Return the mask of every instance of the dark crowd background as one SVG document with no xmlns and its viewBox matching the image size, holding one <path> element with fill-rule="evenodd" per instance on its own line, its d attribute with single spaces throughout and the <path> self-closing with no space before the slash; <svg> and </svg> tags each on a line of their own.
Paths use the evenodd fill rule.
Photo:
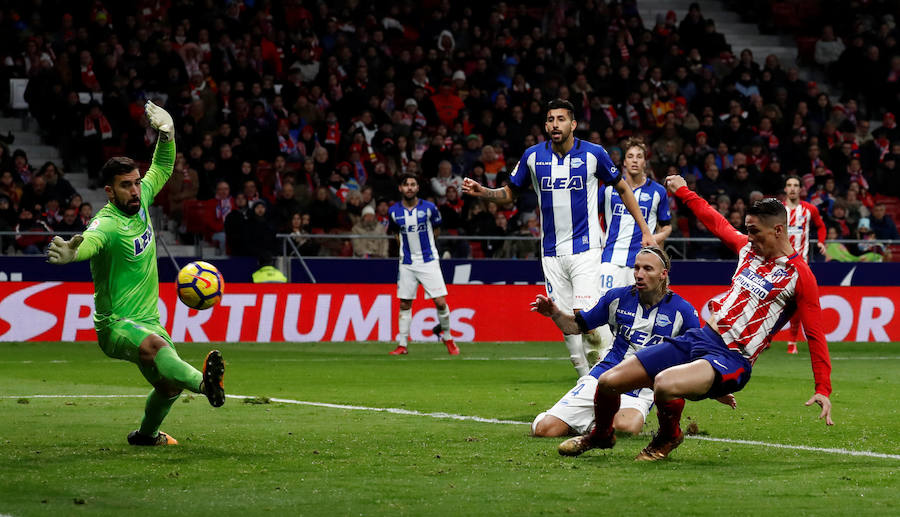
<svg viewBox="0 0 900 517">
<path fill-rule="evenodd" d="M 399 199 L 395 177 L 407 171 L 420 176 L 420 197 L 435 201 L 444 217 L 444 234 L 489 236 L 538 234 L 540 225 L 533 191 L 507 206 L 463 197 L 458 189 L 466 176 L 492 187 L 502 185 L 525 148 L 543 141 L 544 106 L 556 97 L 576 105 L 577 137 L 601 144 L 619 164 L 625 137 L 642 136 L 649 148 L 649 173 L 657 180 L 678 173 L 738 228 L 746 208 L 755 198 L 780 195 L 788 174 L 801 177 L 802 198 L 816 206 L 828 226 L 829 239 L 868 239 L 872 243 L 837 247 L 825 260 L 877 260 L 891 257 L 891 247 L 878 241 L 899 238 L 891 214 L 898 214 L 900 138 L 900 49 L 897 44 L 896 1 L 734 2 L 732 6 L 766 32 L 797 37 L 799 56 L 796 64 L 733 47 L 696 3 L 681 19 L 672 11 L 649 20 L 639 18 L 636 1 L 463 2 L 433 1 L 362 2 L 165 0 L 122 2 L 48 0 L 24 2 L 0 1 L 0 89 L 8 88 L 8 78 L 29 78 L 25 95 L 45 141 L 60 148 L 63 163 L 30 164 L 10 133 L 0 141 L 0 229 L 79 231 L 94 212 L 63 177 L 66 172 L 86 170 L 95 189 L 99 168 L 108 157 L 123 154 L 148 163 L 157 137 L 142 115 L 147 99 L 164 106 L 176 119 L 178 155 L 173 176 L 156 201 L 183 243 L 199 236 L 235 256 L 281 253 L 275 233 L 290 233 L 303 255 L 386 256 L 394 252 L 386 239 L 309 239 L 313 233 L 384 234 L 389 205 Z M 443 256 L 531 257 L 538 253 L 536 241 L 441 241 Z M 710 237 L 709 231 L 673 203 L 676 237 Z M 697 244 L 686 250 L 689 258 L 725 258 L 730 253 L 718 245 Z M 37 253 L 46 239 L 22 237 L 2 244 L 24 253 Z M 819 82 L 803 80 L 797 64 L 814 68 Z"/>
</svg>

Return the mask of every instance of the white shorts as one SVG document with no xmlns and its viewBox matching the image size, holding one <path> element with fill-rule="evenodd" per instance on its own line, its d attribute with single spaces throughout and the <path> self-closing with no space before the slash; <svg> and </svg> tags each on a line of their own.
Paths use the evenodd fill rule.
<svg viewBox="0 0 900 517">
<path fill-rule="evenodd" d="M 420 282 L 425 290 L 425 298 L 430 299 L 447 295 L 447 290 L 438 261 L 434 260 L 429 262 L 420 264 L 399 264 L 397 297 L 402 300 L 411 300 L 415 299 L 418 286 Z"/>
<path fill-rule="evenodd" d="M 622 266 L 607 262 L 600 264 L 600 288 L 601 296 L 606 293 L 609 289 L 627 286 L 635 284 L 634 272 L 634 268 Z"/>
<path fill-rule="evenodd" d="M 592 376 L 587 375 L 580 378 L 573 389 L 568 392 L 550 409 L 546 413 L 562 420 L 578 434 L 585 434 L 594 424 L 594 398 L 598 380 Z M 620 409 L 635 409 L 641 412 L 645 421 L 653 404 L 653 391 L 649 388 L 641 388 L 635 396 L 633 391 L 620 396 Z"/>
<path fill-rule="evenodd" d="M 548 297 L 564 312 L 570 313 L 575 309 L 587 310 L 597 304 L 601 295 L 599 283 L 600 279 L 601 249 L 593 248 L 584 252 L 572 255 L 549 257 L 542 257 L 542 266 L 545 279 L 545 285 Z"/>
</svg>

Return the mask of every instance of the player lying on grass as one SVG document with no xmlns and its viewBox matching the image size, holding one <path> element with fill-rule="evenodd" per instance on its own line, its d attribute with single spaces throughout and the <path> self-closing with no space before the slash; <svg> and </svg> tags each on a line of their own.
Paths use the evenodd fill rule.
<svg viewBox="0 0 900 517">
<path fill-rule="evenodd" d="M 662 342 L 663 338 L 681 335 L 688 329 L 700 327 L 697 312 L 686 300 L 668 289 L 669 257 L 659 247 L 643 247 L 635 254 L 633 275 L 636 284 L 607 290 L 594 308 L 577 314 L 563 313 L 547 296 L 539 295 L 531 305 L 533 311 L 551 318 L 564 334 L 578 334 L 607 324 L 614 335 L 613 345 L 604 358 L 550 409 L 538 415 L 532 424 L 533 435 L 540 437 L 555 437 L 588 432 L 594 421 L 594 396 L 599 376 L 639 350 Z M 640 432 L 653 403 L 653 392 L 649 387 L 621 394 L 620 407 L 613 419 L 614 430 L 636 434 Z"/>
<path fill-rule="evenodd" d="M 109 201 L 92 220 L 83 234 L 66 241 L 58 236 L 53 238 L 48 251 L 48 261 L 54 265 L 89 259 L 95 291 L 94 323 L 100 347 L 108 356 L 135 363 L 153 388 L 146 400 L 144 416 L 140 428 L 127 436 L 131 445 L 160 445 L 177 444 L 176 440 L 159 430 L 160 424 L 183 389 L 206 395 L 212 405 L 217 408 L 225 402 L 224 377 L 225 365 L 219 352 L 214 350 L 207 355 L 202 373 L 180 358 L 169 335 L 161 325 L 158 309 L 159 286 L 155 240 L 148 209 L 154 198 L 172 174 L 175 156 L 174 125 L 170 114 L 150 101 L 144 106 L 151 126 L 160 133 L 151 166 L 143 179 L 131 158 L 113 157 L 102 168 L 101 175 Z"/>
<path fill-rule="evenodd" d="M 635 459 L 651 461 L 663 459 L 685 439 L 679 425 L 685 398 L 692 400 L 721 397 L 741 390 L 749 380 L 753 364 L 760 353 L 768 347 L 772 337 L 794 313 L 798 311 L 809 345 L 816 392 L 805 405 L 819 404 L 822 409 L 819 416 L 831 426 L 830 377 L 831 367 L 827 344 L 821 329 L 821 313 L 816 282 L 806 262 L 793 250 L 788 239 L 786 210 L 782 204 L 771 198 L 758 201 L 749 208 L 745 219 L 748 235 L 739 233 L 715 209 L 689 189 L 683 177 L 671 176 L 666 179 L 667 188 L 695 214 L 699 220 L 740 257 L 729 291 L 709 304 L 711 314 L 704 328 L 691 330 L 656 346 L 645 348 L 599 377 L 595 397 L 595 427 L 590 433 L 567 440 L 559 445 L 559 454 L 575 457 L 592 448 L 611 448 L 616 443 L 612 420 L 619 408 L 621 394 L 640 388 L 653 387 L 659 423 L 659 432 Z"/>
</svg>

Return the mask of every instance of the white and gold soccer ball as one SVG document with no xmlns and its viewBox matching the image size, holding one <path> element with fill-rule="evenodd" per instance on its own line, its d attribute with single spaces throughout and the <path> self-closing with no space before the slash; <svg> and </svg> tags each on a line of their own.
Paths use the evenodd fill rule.
<svg viewBox="0 0 900 517">
<path fill-rule="evenodd" d="M 194 309 L 201 310 L 211 308 L 220 301 L 224 291 L 224 282 L 221 274 L 213 264 L 202 261 L 196 261 L 188 264 L 179 271 L 176 282 L 179 299 L 186 305 Z"/>
</svg>

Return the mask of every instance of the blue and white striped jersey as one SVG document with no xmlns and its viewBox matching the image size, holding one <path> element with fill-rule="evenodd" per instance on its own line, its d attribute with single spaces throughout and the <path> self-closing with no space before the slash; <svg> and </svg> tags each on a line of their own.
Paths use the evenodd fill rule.
<svg viewBox="0 0 900 517">
<path fill-rule="evenodd" d="M 617 191 L 610 186 L 601 187 L 599 202 L 606 226 L 606 235 L 602 255 L 602 262 L 615 264 L 621 266 L 634 267 L 635 257 L 641 248 L 642 234 L 635 220 L 628 211 Z M 658 224 L 671 222 L 667 192 L 664 186 L 648 178 L 644 184 L 632 191 L 639 205 L 641 212 L 651 231 L 655 231 Z"/>
<path fill-rule="evenodd" d="M 666 338 L 679 336 L 689 329 L 700 327 L 697 311 L 684 299 L 673 292 L 666 294 L 660 302 L 647 310 L 640 303 L 637 289 L 633 285 L 610 289 L 592 309 L 578 313 L 588 328 L 595 328 L 604 324 L 608 324 L 615 337 L 613 345 L 603 360 L 593 367 L 590 374 L 598 378 L 604 372 L 645 347 L 661 343 Z"/>
<path fill-rule="evenodd" d="M 598 195 L 600 181 L 613 185 L 619 181 L 621 174 L 602 147 L 576 138 L 572 149 L 564 156 L 560 157 L 553 152 L 550 142 L 541 143 L 527 149 L 511 174 L 510 183 L 518 188 L 523 188 L 530 179 L 538 196 L 542 227 L 542 247 L 544 256 L 560 256 L 576 254 L 602 246 L 600 226 L 598 218 Z"/>
<path fill-rule="evenodd" d="M 407 209 L 402 202 L 393 203 L 388 212 L 390 222 L 389 227 L 400 234 L 400 263 L 405 264 L 420 264 L 430 262 L 438 258 L 433 231 L 433 226 L 439 226 L 442 222 L 440 212 L 433 203 L 421 199 L 413 209 Z"/>
</svg>

